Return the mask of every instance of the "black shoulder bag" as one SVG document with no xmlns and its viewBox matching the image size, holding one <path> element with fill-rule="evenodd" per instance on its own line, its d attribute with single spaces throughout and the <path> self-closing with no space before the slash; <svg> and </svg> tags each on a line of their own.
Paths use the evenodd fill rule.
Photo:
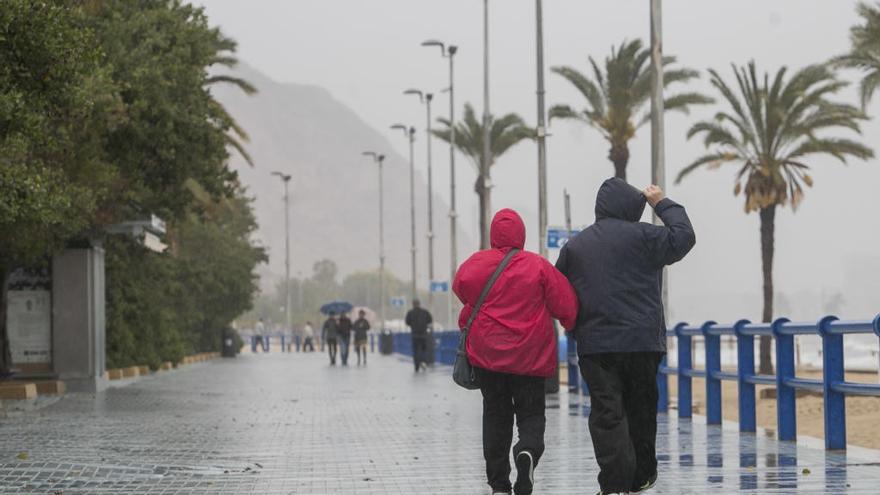
<svg viewBox="0 0 880 495">
<path fill-rule="evenodd" d="M 520 250 L 515 248 L 508 252 L 487 282 L 474 306 L 466 324 L 461 333 L 458 349 L 453 369 L 453 378 L 454 382 L 465 389 L 472 390 L 479 388 L 479 382 L 473 368 L 470 363 L 467 356 L 466 345 L 469 331 L 484 301 L 492 287 L 511 259 Z"/>
</svg>

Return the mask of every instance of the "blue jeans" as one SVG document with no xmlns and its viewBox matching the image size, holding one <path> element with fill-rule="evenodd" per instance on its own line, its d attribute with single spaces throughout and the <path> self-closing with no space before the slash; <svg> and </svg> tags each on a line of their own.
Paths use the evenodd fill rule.
<svg viewBox="0 0 880 495">
<path fill-rule="evenodd" d="M 342 365 L 346 366 L 349 354 L 350 338 L 339 337 L 339 351 Z"/>
</svg>

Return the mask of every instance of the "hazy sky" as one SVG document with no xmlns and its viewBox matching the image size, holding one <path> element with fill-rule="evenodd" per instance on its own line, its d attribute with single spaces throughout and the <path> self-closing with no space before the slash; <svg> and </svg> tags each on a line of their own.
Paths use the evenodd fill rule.
<svg viewBox="0 0 880 495">
<path fill-rule="evenodd" d="M 239 42 L 239 57 L 276 80 L 322 85 L 380 131 L 396 120 L 424 127 L 424 108 L 401 92 L 410 86 L 438 92 L 446 86 L 447 67 L 438 50 L 418 46 L 427 37 L 458 44 L 456 88 L 457 113 L 466 101 L 482 109 L 482 1 L 472 0 L 202 0 L 211 20 Z M 846 290 L 849 316 L 868 316 L 880 310 L 880 293 L 864 294 L 878 279 L 880 235 L 876 194 L 880 178 L 880 162 L 851 162 L 848 166 L 824 158 L 810 161 L 816 184 L 796 214 L 785 208 L 777 217 L 776 288 L 789 293 Z M 668 0 L 664 1 L 664 52 L 677 56 L 681 64 L 703 71 L 712 67 L 729 76 L 731 62 L 742 64 L 754 59 L 761 69 L 774 71 L 783 64 L 793 69 L 826 60 L 848 48 L 848 28 L 857 22 L 854 0 Z M 734 167 L 697 173 L 677 187 L 671 183 L 678 170 L 705 151 L 699 141 L 685 141 L 686 129 L 696 118 L 710 116 L 713 107 L 695 110 L 690 116 L 667 114 L 668 194 L 687 206 L 697 229 L 698 245 L 690 257 L 672 270 L 673 302 L 678 314 L 732 319 L 743 311 L 742 293 L 752 316 L 760 315 L 760 279 L 758 215 L 743 215 L 742 199 L 732 196 Z M 588 55 L 603 60 L 612 46 L 631 38 L 648 39 L 648 0 L 548 0 L 544 2 L 546 66 L 571 65 L 586 71 Z M 491 106 L 494 114 L 516 112 L 534 124 L 536 112 L 534 2 L 530 0 L 490 0 Z M 563 223 L 562 191 L 567 187 L 572 195 L 574 225 L 591 224 L 595 192 L 602 180 L 612 174 L 606 144 L 595 131 L 572 123 L 553 122 L 548 146 L 551 225 Z M 493 169 L 493 207 L 514 207 L 525 217 L 532 249 L 536 249 L 536 147 L 525 143 L 503 157 Z M 631 144 L 630 181 L 640 187 L 650 179 L 650 129 L 645 126 Z M 459 156 L 459 210 L 475 233 L 476 199 L 472 187 L 475 176 L 472 165 Z M 547 72 L 547 102 L 584 106 L 580 97 L 565 81 Z M 435 185 L 448 196 L 448 148 L 434 141 Z M 864 141 L 880 150 L 880 128 L 874 120 L 864 126 Z M 434 113 L 444 116 L 449 109 L 447 95 L 437 94 Z M 694 295 L 715 294 L 708 312 Z M 794 311 L 811 319 L 821 308 L 800 308 Z M 389 132 L 391 141 L 403 155 L 405 142 Z M 424 168 L 424 141 L 418 142 L 418 166 Z M 695 87 L 714 96 L 704 77 Z M 840 97 L 855 102 L 852 89 Z M 866 259 L 864 275 L 854 277 L 862 263 Z M 868 112 L 880 112 L 876 104 Z"/>
</svg>

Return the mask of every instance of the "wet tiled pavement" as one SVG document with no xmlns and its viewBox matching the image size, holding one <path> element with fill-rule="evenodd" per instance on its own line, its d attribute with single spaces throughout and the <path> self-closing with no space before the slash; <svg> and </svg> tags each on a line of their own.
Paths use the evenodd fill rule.
<svg viewBox="0 0 880 495">
<path fill-rule="evenodd" d="M 0 493 L 299 494 L 485 494 L 480 438 L 480 393 L 460 390 L 449 381 L 449 369 L 441 367 L 417 376 L 402 358 L 371 355 L 369 367 L 329 368 L 321 354 L 259 354 L 191 366 L 111 389 L 99 395 L 71 394 L 44 409 L 0 419 Z M 880 457 L 870 450 L 831 455 L 814 446 L 781 444 L 763 435 L 741 436 L 732 427 L 717 428 L 661 416 L 659 442 L 661 478 L 653 494 L 749 493 L 764 494 L 801 493 L 880 494 Z M 595 494 L 595 462 L 586 429 L 587 400 L 564 393 L 548 404 L 547 451 L 536 474 L 538 494 Z"/>
</svg>

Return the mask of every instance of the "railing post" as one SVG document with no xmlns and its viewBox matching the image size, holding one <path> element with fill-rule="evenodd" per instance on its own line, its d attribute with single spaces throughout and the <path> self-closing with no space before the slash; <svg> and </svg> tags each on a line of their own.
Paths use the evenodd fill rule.
<svg viewBox="0 0 880 495">
<path fill-rule="evenodd" d="M 285 352 L 286 347 L 285 346 L 285 334 L 282 333 L 280 336 L 281 344 L 281 351 L 282 353 Z"/>
<path fill-rule="evenodd" d="M 678 400 L 679 418 L 692 418 L 692 379 L 687 372 L 693 369 L 692 363 L 691 350 L 692 337 L 687 335 L 682 335 L 681 330 L 687 325 L 681 322 L 676 328 L 677 339 L 678 365 Z"/>
<path fill-rule="evenodd" d="M 705 355 L 707 411 L 707 424 L 718 425 L 722 424 L 722 389 L 721 380 L 713 375 L 717 372 L 721 372 L 721 360 L 720 337 L 717 335 L 710 335 L 709 330 L 717 323 L 713 321 L 707 321 L 701 328 L 704 339 Z"/>
<path fill-rule="evenodd" d="M 754 336 L 742 334 L 744 329 L 750 322 L 746 320 L 740 320 L 734 326 L 737 343 L 737 372 L 738 376 L 739 424 L 740 432 L 756 432 L 756 408 L 755 385 L 745 380 L 755 375 Z"/>
<path fill-rule="evenodd" d="M 791 320 L 784 318 L 779 318 L 772 323 L 772 329 L 775 340 L 776 364 L 777 412 L 778 439 L 782 441 L 795 441 L 797 436 L 796 405 L 796 390 L 787 384 L 787 380 L 795 377 L 794 346 L 794 336 L 781 334 L 782 327 Z"/>
<path fill-rule="evenodd" d="M 657 407 L 658 413 L 668 413 L 668 379 L 668 375 L 662 371 L 667 368 L 667 356 L 664 355 L 659 368 L 657 376 L 658 396 L 658 403 Z"/>
<path fill-rule="evenodd" d="M 846 450 L 846 411 L 845 394 L 833 390 L 834 385 L 845 380 L 844 367 L 844 359 L 843 336 L 829 333 L 831 324 L 838 319 L 833 316 L 827 316 L 819 322 L 818 331 L 822 339 L 823 367 L 824 424 L 825 428 L 825 445 L 827 450 Z"/>
</svg>

